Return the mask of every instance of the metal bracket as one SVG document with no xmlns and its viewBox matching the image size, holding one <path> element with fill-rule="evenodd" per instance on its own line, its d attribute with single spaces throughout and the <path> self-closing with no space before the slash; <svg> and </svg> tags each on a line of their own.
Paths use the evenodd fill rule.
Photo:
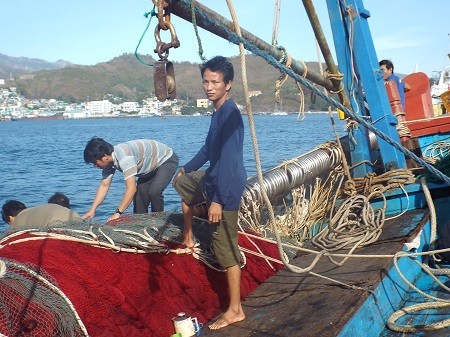
<svg viewBox="0 0 450 337">
<path fill-rule="evenodd" d="M 155 94 L 158 100 L 162 102 L 168 99 L 174 99 L 176 96 L 176 87 L 174 70 L 173 63 L 165 59 L 157 61 L 153 66 L 154 68 L 154 80 Z"/>
</svg>

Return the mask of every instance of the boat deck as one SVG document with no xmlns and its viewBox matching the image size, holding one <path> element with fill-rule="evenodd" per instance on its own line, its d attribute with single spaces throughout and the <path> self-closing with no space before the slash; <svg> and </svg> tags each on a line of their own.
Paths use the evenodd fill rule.
<svg viewBox="0 0 450 337">
<path fill-rule="evenodd" d="M 351 289 L 338 285 L 328 280 L 307 274 L 296 274 L 284 268 L 261 285 L 244 300 L 243 304 L 247 319 L 224 329 L 214 331 L 204 328 L 201 335 L 205 337 L 217 336 L 238 337 L 257 336 L 261 337 L 290 336 L 315 337 L 337 336 L 348 321 L 371 293 L 360 288 L 373 290 L 383 278 L 392 264 L 391 259 L 373 258 L 354 258 L 347 261 L 343 266 L 339 267 L 333 264 L 326 258 L 322 258 L 312 271 L 360 289 Z M 378 242 L 369 246 L 356 250 L 354 254 L 368 254 L 373 255 L 392 254 L 402 249 L 402 245 L 419 231 L 428 218 L 428 210 L 415 210 L 408 212 L 397 218 L 386 221 L 383 232 Z M 301 255 L 293 259 L 290 263 L 304 268 L 310 265 L 311 256 Z M 439 331 L 429 332 L 435 336 L 441 336 Z M 440 331 L 447 336 L 450 329 Z M 397 333 L 390 331 L 389 336 L 396 336 Z M 398 337 L 406 335 L 398 333 Z"/>
</svg>

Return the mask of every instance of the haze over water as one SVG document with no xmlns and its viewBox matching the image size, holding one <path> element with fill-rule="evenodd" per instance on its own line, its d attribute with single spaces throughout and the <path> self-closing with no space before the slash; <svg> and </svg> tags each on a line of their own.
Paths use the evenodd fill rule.
<svg viewBox="0 0 450 337">
<path fill-rule="evenodd" d="M 88 140 L 94 136 L 102 137 L 113 145 L 133 139 L 146 138 L 158 140 L 172 147 L 180 158 L 180 165 L 184 164 L 193 157 L 202 145 L 209 127 L 210 117 L 177 117 L 169 116 L 164 119 L 159 117 L 141 118 L 111 118 L 51 121 L 17 121 L 0 123 L 0 132 L 2 144 L 0 148 L 0 170 L 2 181 L 0 185 L 0 204 L 10 199 L 23 201 L 28 207 L 47 202 L 48 197 L 57 191 L 65 193 L 69 198 L 73 209 L 82 215 L 89 209 L 101 179 L 101 170 L 91 165 L 84 164 L 83 151 Z M 255 116 L 254 119 L 262 169 L 266 170 L 312 149 L 328 140 L 335 138 L 328 114 L 307 114 L 305 120 L 298 122 L 296 113 L 285 116 Z M 122 198 L 124 190 L 124 181 L 121 173 L 117 172 L 105 201 L 98 209 L 94 221 L 103 222 L 113 213 Z M 254 154 L 247 115 L 243 115 L 245 127 L 245 162 L 249 177 L 256 174 Z M 180 198 L 170 184 L 165 191 L 165 211 L 180 211 Z M 334 116 L 338 132 L 342 134 L 344 123 Z M 126 212 L 132 212 L 131 205 Z M 0 229 L 6 225 L 2 221 Z"/>
</svg>

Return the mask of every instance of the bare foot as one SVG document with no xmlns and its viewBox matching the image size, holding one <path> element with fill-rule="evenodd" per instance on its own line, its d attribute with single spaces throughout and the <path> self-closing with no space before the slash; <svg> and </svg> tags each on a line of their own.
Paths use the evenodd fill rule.
<svg viewBox="0 0 450 337">
<path fill-rule="evenodd" d="M 184 238 L 182 242 L 185 246 L 189 248 L 193 248 L 195 246 L 195 242 L 193 238 L 191 237 L 187 238 Z"/>
<path fill-rule="evenodd" d="M 239 311 L 236 312 L 236 311 L 229 309 L 220 316 L 216 321 L 209 325 L 209 328 L 213 330 L 219 329 L 227 326 L 234 323 L 241 321 L 245 319 L 245 315 L 242 309 L 242 307 L 240 307 Z"/>
</svg>

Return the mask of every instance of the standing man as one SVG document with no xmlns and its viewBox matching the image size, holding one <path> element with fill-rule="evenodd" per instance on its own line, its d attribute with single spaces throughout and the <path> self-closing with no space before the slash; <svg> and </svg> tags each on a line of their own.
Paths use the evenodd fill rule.
<svg viewBox="0 0 450 337">
<path fill-rule="evenodd" d="M 88 164 L 93 164 L 102 170 L 102 179 L 90 210 L 82 218 L 93 218 L 96 210 L 104 200 L 109 190 L 114 172 L 118 170 L 123 173 L 126 187 L 122 200 L 113 214 L 106 221 L 117 219 L 128 207 L 134 201 L 134 213 L 147 213 L 150 203 L 152 212 L 164 211 L 164 201 L 163 192 L 170 182 L 178 166 L 178 157 L 169 146 L 154 140 L 141 139 L 129 141 L 114 146 L 99 137 L 93 137 L 87 144 L 84 150 L 84 161 Z"/>
<path fill-rule="evenodd" d="M 241 271 L 240 266 L 240 254 L 238 244 L 238 214 L 241 198 L 247 179 L 247 175 L 243 161 L 244 126 L 241 114 L 233 100 L 228 97 L 234 77 L 234 70 L 232 65 L 225 57 L 217 56 L 201 65 L 201 73 L 203 81 L 203 88 L 209 100 L 213 101 L 214 109 L 209 130 L 203 146 L 193 158 L 178 171 L 173 182 L 175 188 L 182 198 L 182 209 L 184 221 L 183 243 L 188 247 L 194 247 L 194 240 L 192 228 L 194 206 L 206 200 L 208 207 L 208 220 L 214 226 L 213 247 L 214 253 L 220 265 L 226 269 L 226 273 L 230 299 L 229 307 L 218 319 L 209 326 L 212 329 L 219 329 L 228 325 L 246 319 L 242 308 L 240 294 Z M 208 161 L 210 166 L 204 171 L 197 171 Z"/>
<path fill-rule="evenodd" d="M 404 112 L 405 106 L 405 92 L 409 91 L 411 89 L 410 85 L 405 82 L 402 81 L 398 76 L 394 74 L 394 67 L 393 63 L 389 60 L 381 60 L 379 63 L 380 68 L 383 72 L 383 77 L 384 81 L 392 81 L 396 83 L 401 102 L 402 107 Z"/>
</svg>

